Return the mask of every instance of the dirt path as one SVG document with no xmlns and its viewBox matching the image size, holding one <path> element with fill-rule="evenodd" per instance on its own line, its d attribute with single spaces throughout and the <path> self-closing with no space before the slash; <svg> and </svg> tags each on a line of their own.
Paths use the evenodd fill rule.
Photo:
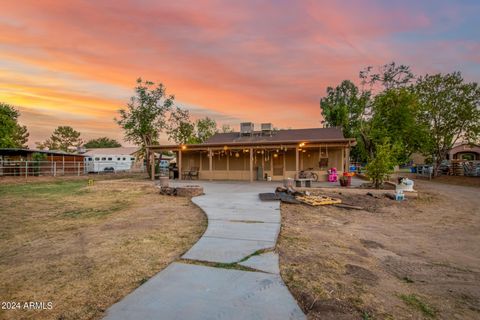
<svg viewBox="0 0 480 320">
<path fill-rule="evenodd" d="M 366 196 L 354 199 L 367 207 L 369 211 L 348 211 L 331 207 L 312 208 L 300 205 L 282 205 L 282 230 L 278 247 L 280 254 L 282 276 L 296 297 L 303 305 L 310 319 L 355 319 L 375 316 L 380 318 L 409 319 L 435 318 L 444 319 L 472 319 L 480 317 L 480 194 L 478 188 L 448 185 L 423 181 L 419 181 L 416 187 L 423 196 L 417 200 L 400 203 L 385 199 L 376 199 Z"/>
</svg>

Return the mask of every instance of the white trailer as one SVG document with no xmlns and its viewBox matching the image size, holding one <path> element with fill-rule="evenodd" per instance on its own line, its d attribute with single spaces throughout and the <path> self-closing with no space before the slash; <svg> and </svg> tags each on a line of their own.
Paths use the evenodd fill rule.
<svg viewBox="0 0 480 320">
<path fill-rule="evenodd" d="M 117 172 L 127 171 L 131 170 L 134 163 L 135 163 L 136 159 L 132 154 L 136 150 L 132 150 L 132 148 L 104 148 L 100 149 L 90 149 L 84 154 L 88 156 L 84 158 L 85 170 L 88 173 Z"/>
</svg>

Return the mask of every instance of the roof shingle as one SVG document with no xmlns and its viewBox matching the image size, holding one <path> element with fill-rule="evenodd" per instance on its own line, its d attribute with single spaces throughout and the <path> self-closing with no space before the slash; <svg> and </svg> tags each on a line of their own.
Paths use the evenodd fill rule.
<svg viewBox="0 0 480 320">
<path fill-rule="evenodd" d="M 239 132 L 225 133 L 217 133 L 205 142 L 204 144 L 208 144 L 257 143 L 273 143 L 297 142 L 320 141 L 344 141 L 349 140 L 344 137 L 341 128 L 311 128 L 309 129 L 290 129 L 274 131 L 271 135 L 262 135 L 261 132 L 256 132 L 250 136 L 241 136 Z"/>
</svg>

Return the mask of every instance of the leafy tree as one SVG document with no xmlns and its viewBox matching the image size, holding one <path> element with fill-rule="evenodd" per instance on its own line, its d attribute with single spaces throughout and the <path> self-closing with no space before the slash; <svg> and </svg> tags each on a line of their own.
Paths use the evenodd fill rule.
<svg viewBox="0 0 480 320">
<path fill-rule="evenodd" d="M 14 107 L 8 104 L 0 102 L 0 148 L 27 148 L 26 144 L 28 140 L 29 134 L 27 130 L 26 126 L 22 126 L 18 124 L 18 118 L 20 114 Z"/>
<path fill-rule="evenodd" d="M 367 166 L 366 167 L 367 175 L 372 181 L 376 189 L 379 189 L 384 182 L 393 171 L 393 169 L 396 164 L 395 154 L 398 152 L 398 146 L 390 143 L 388 139 L 386 139 L 381 143 L 376 145 L 376 151 L 374 157 L 369 157 Z"/>
<path fill-rule="evenodd" d="M 458 142 L 474 142 L 480 137 L 480 89 L 477 83 L 465 83 L 459 71 L 454 73 L 444 74 L 427 75 L 419 78 L 415 86 L 415 88 L 420 104 L 420 121 L 428 128 L 429 136 L 428 143 L 423 144 L 423 150 L 424 154 L 433 156 L 434 160 L 434 174 L 438 175 L 440 163 L 446 158 L 448 151 Z"/>
<path fill-rule="evenodd" d="M 167 132 L 171 140 L 172 140 L 179 144 L 195 144 L 202 143 L 218 132 L 216 121 L 208 117 L 192 122 L 190 119 L 190 115 L 188 111 L 177 107 L 174 113 L 173 111 L 170 116 L 169 127 Z"/>
<path fill-rule="evenodd" d="M 396 156 L 397 164 L 406 163 L 412 154 L 420 149 L 427 138 L 427 132 L 425 126 L 418 122 L 419 110 L 419 105 L 417 97 L 410 89 L 404 88 L 392 88 L 384 91 L 375 97 L 372 104 L 372 117 L 370 121 L 370 130 L 368 138 L 373 141 L 372 145 L 375 149 L 375 144 L 382 143 L 386 137 L 393 143 L 399 146 Z"/>
<path fill-rule="evenodd" d="M 325 126 L 330 127 L 342 127 L 345 137 L 351 137 L 356 138 L 357 144 L 352 150 L 351 156 L 361 162 L 375 157 L 377 144 L 382 144 L 385 137 L 389 137 L 393 143 L 405 146 L 404 152 L 400 152 L 395 156 L 399 162 L 405 162 L 410 155 L 417 150 L 420 143 L 421 127 L 417 127 L 416 113 L 418 109 L 418 104 L 415 96 L 407 88 L 415 77 L 408 66 L 392 63 L 383 65 L 377 70 L 370 66 L 361 71 L 359 75 L 362 86 L 362 91 L 349 80 L 343 81 L 340 85 L 334 88 L 327 88 L 327 95 L 322 99 L 320 104 Z"/>
<path fill-rule="evenodd" d="M 123 146 L 119 143 L 119 142 L 114 139 L 111 139 L 107 137 L 99 137 L 101 138 L 93 139 L 89 140 L 84 146 L 86 148 L 114 148 Z"/>
<path fill-rule="evenodd" d="M 47 160 L 47 155 L 44 153 L 43 153 L 36 152 L 32 154 L 33 166 L 33 171 L 35 176 L 38 176 L 40 172 L 41 165 L 41 161 L 42 162 Z"/>
<path fill-rule="evenodd" d="M 323 121 L 326 127 L 341 127 L 346 138 L 356 137 L 363 116 L 370 97 L 370 93 L 361 93 L 354 83 L 348 80 L 344 80 L 340 85 L 334 88 L 330 87 L 327 88 L 327 95 L 320 100 L 320 106 L 322 111 Z"/>
<path fill-rule="evenodd" d="M 188 110 L 182 109 L 177 107 L 175 111 L 170 114 L 169 125 L 167 131 L 170 139 L 174 141 L 178 144 L 189 144 L 196 143 L 195 130 L 195 125 L 190 119 L 190 114 Z"/>
<path fill-rule="evenodd" d="M 38 148 L 42 150 L 44 149 L 55 150 L 61 150 L 66 152 L 70 152 L 72 147 L 78 147 L 82 145 L 83 141 L 80 137 L 81 133 L 75 130 L 69 126 L 58 126 L 54 131 L 51 137 L 40 143 L 36 143 Z"/>
<path fill-rule="evenodd" d="M 223 124 L 221 128 L 220 132 L 225 133 L 229 133 L 234 132 L 233 128 L 231 128 L 231 126 L 227 124 Z"/>
<path fill-rule="evenodd" d="M 196 128 L 196 139 L 198 143 L 202 143 L 209 139 L 211 137 L 218 132 L 217 125 L 216 121 L 208 117 L 206 117 L 202 119 L 198 119 L 195 124 Z"/>
<path fill-rule="evenodd" d="M 369 86 L 368 91 L 373 91 L 375 86 L 379 85 L 385 89 L 389 89 L 396 88 L 405 87 L 412 83 L 415 78 L 415 76 L 408 65 L 398 65 L 394 62 L 381 66 L 376 73 L 372 66 L 367 66 L 364 70 L 360 71 L 359 75 L 361 83 L 364 87 Z"/>
<path fill-rule="evenodd" d="M 120 118 L 114 120 L 120 125 L 124 131 L 126 140 L 134 143 L 140 146 L 142 152 L 145 153 L 147 146 L 159 144 L 159 139 L 160 133 L 168 129 L 168 114 L 173 110 L 174 99 L 174 95 L 167 95 L 164 85 L 160 83 L 156 87 L 154 82 L 148 81 L 143 81 L 140 77 L 135 88 L 135 96 L 131 97 L 130 101 L 125 109 L 119 109 Z M 149 168 L 150 162 L 150 158 L 147 154 L 147 165 Z M 150 170 L 147 171 L 151 174 Z"/>
</svg>

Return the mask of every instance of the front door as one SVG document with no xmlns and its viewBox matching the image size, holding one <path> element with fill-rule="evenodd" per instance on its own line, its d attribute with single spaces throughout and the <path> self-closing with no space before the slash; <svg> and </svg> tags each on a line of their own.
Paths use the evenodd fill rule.
<svg viewBox="0 0 480 320">
<path fill-rule="evenodd" d="M 277 176 L 283 177 L 284 173 L 284 155 L 280 153 L 279 154 L 275 154 L 272 156 L 273 162 L 273 176 Z"/>
</svg>

